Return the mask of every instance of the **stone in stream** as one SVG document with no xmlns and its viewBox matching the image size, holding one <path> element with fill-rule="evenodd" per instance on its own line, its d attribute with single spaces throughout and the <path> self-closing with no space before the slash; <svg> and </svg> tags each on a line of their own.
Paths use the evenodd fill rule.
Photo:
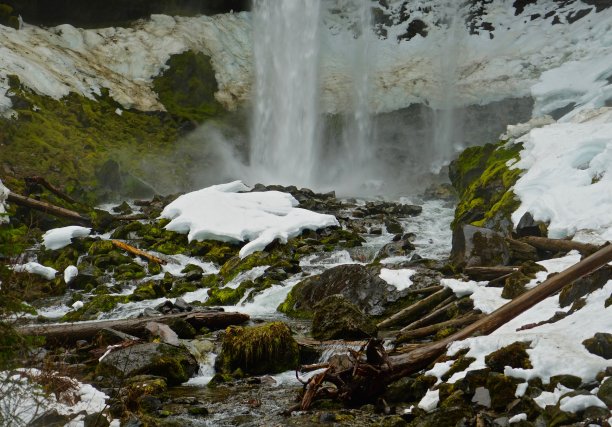
<svg viewBox="0 0 612 427">
<path fill-rule="evenodd" d="M 357 264 L 348 264 L 331 268 L 319 275 L 308 277 L 296 285 L 291 291 L 284 302 L 279 306 L 278 310 L 293 317 L 308 318 L 312 317 L 315 305 L 326 297 L 336 294 L 341 294 L 346 300 L 355 305 L 367 315 L 372 316 L 383 315 L 388 307 L 407 295 L 407 288 L 400 291 L 380 278 L 380 266 L 365 266 Z M 423 275 L 423 286 L 429 286 L 433 283 Z M 413 277 L 414 288 L 419 286 Z"/>
<path fill-rule="evenodd" d="M 245 327 L 230 326 L 226 330 L 223 338 L 221 351 L 216 360 L 215 365 L 216 370 L 226 374 L 232 374 L 238 372 L 255 375 L 280 373 L 288 370 L 295 369 L 298 363 L 298 345 L 292 336 L 291 331 L 287 325 L 281 322 L 272 322 L 261 326 Z"/>
<path fill-rule="evenodd" d="M 369 338 L 375 335 L 377 330 L 375 323 L 356 306 L 348 301 L 341 295 L 332 295 L 323 299 L 320 303 L 315 306 L 315 311 L 312 324 L 312 334 L 313 338 L 321 340 L 332 340 L 337 339 L 358 340 L 364 338 Z"/>
<path fill-rule="evenodd" d="M 199 366 L 195 358 L 186 349 L 162 343 L 145 343 L 130 346 L 111 352 L 99 362 L 96 371 L 98 375 L 109 377 L 118 377 L 122 378 L 142 374 L 157 375 L 166 378 L 168 385 L 177 385 L 186 381 L 198 371 Z"/>
<path fill-rule="evenodd" d="M 470 225 L 463 225 L 462 227 L 458 227 L 453 231 L 452 244 L 451 259 L 454 264 L 458 266 L 489 266 L 508 265 L 510 258 L 510 252 L 504 235 L 491 229 L 477 227 Z"/>
</svg>

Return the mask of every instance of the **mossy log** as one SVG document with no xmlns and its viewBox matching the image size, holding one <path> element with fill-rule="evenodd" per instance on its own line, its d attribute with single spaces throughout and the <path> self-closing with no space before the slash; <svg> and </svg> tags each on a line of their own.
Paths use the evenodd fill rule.
<svg viewBox="0 0 612 427">
<path fill-rule="evenodd" d="M 565 253 L 575 249 L 584 255 L 590 255 L 594 253 L 599 249 L 598 246 L 591 244 L 577 242 L 569 240 L 559 239 L 552 239 L 543 237 L 531 236 L 526 236 L 520 240 L 538 249 L 556 253 L 561 252 Z"/>
<path fill-rule="evenodd" d="M 404 327 L 399 332 L 404 332 L 433 324 L 437 320 L 445 313 L 451 308 L 458 305 L 455 295 L 451 295 L 451 296 L 442 302 L 440 308 L 436 307 L 432 312 L 418 319 Z"/>
<path fill-rule="evenodd" d="M 410 329 L 400 331 L 396 339 L 396 344 L 404 343 L 414 339 L 423 338 L 435 334 L 439 331 L 446 328 L 468 325 L 484 317 L 482 314 L 472 313 L 472 314 L 431 325 Z"/>
<path fill-rule="evenodd" d="M 7 198 L 8 202 L 33 209 L 55 216 L 70 219 L 82 224 L 91 226 L 92 224 L 91 220 L 77 212 L 51 204 L 52 203 L 45 202 L 27 197 L 11 192 L 10 192 Z"/>
<path fill-rule="evenodd" d="M 350 351 L 351 362 L 349 368 L 332 366 L 325 371 L 313 377 L 306 386 L 301 403 L 297 408 L 307 410 L 315 399 L 329 397 L 329 388 L 323 385 L 330 383 L 336 386 L 333 396 L 352 406 L 371 402 L 380 396 L 385 390 L 387 385 L 426 367 L 443 354 L 451 343 L 474 336 L 489 334 L 575 280 L 602 267 L 612 261 L 612 245 L 608 244 L 592 255 L 560 273 L 551 277 L 536 287 L 519 296 L 493 312 L 450 336 L 434 343 L 420 347 L 406 353 L 387 355 L 379 340 L 371 340 L 358 352 Z"/>
<path fill-rule="evenodd" d="M 167 263 L 166 261 L 160 258 L 139 249 L 126 243 L 122 242 L 118 240 L 111 240 L 112 244 L 117 247 L 128 252 L 137 256 L 142 257 L 148 260 L 162 265 Z"/>
<path fill-rule="evenodd" d="M 436 306 L 447 298 L 451 296 L 453 292 L 448 288 L 444 288 L 420 301 L 407 307 L 384 320 L 378 323 L 377 326 L 380 329 L 392 326 L 402 321 L 407 321 L 409 322 L 413 320 L 419 315 L 429 309 Z"/>
<path fill-rule="evenodd" d="M 221 329 L 231 325 L 237 325 L 247 322 L 250 317 L 246 314 L 234 312 L 207 311 L 205 312 L 193 312 L 163 315 L 162 316 L 127 319 L 94 321 L 23 326 L 18 328 L 19 333 L 26 336 L 44 336 L 47 343 L 61 344 L 73 342 L 80 340 L 89 340 L 101 330 L 107 328 L 133 335 L 139 336 L 143 335 L 147 324 L 152 321 L 167 324 L 182 318 L 198 330 L 204 327 L 211 329 Z"/>
</svg>

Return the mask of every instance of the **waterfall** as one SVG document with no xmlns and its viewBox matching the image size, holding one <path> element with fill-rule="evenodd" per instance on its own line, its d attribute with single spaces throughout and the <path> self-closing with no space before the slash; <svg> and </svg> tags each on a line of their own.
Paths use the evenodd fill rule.
<svg viewBox="0 0 612 427">
<path fill-rule="evenodd" d="M 253 7 L 254 49 L 255 75 L 254 114 L 250 153 L 250 167 L 253 179 L 268 183 L 310 185 L 314 183 L 319 155 L 319 108 L 318 104 L 319 84 L 320 14 L 321 0 L 255 0 Z"/>
</svg>

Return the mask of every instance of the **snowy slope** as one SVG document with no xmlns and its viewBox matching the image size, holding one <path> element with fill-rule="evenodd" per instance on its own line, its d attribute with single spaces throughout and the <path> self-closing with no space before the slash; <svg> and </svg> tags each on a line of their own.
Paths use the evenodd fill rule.
<svg viewBox="0 0 612 427">
<path fill-rule="evenodd" d="M 435 107 L 458 105 L 483 104 L 508 97 L 527 96 L 542 73 L 579 61 L 589 71 L 593 62 L 607 62 L 612 48 L 612 8 L 596 12 L 595 7 L 576 1 L 561 6 L 554 2 L 529 5 L 517 16 L 511 0 L 494 0 L 477 13 L 469 9 L 460 9 L 455 2 L 440 0 L 429 2 L 413 1 L 403 10 L 403 1 L 387 1 L 390 7 L 373 11 L 385 22 L 377 24 L 378 34 L 366 34 L 370 69 L 364 70 L 370 77 L 368 96 L 371 111 L 391 111 L 420 101 Z M 124 106 L 147 110 L 163 109 L 150 87 L 151 78 L 159 73 L 169 56 L 189 49 L 210 55 L 219 86 L 217 99 L 230 109 L 249 98 L 252 76 L 251 15 L 244 13 L 184 18 L 153 15 L 151 20 L 138 23 L 134 28 L 113 28 L 84 30 L 65 25 L 47 29 L 26 25 L 20 31 L 0 26 L 0 111 L 7 112 L 11 104 L 5 93 L 8 86 L 6 75 L 16 74 L 25 84 L 38 92 L 58 98 L 72 91 L 89 96 L 107 86 L 112 96 Z M 351 106 L 349 86 L 354 75 L 354 57 L 365 45 L 345 30 L 351 26 L 351 14 L 332 12 L 335 2 L 328 1 L 329 10 L 323 12 L 324 28 L 321 53 L 322 107 L 327 112 L 343 111 Z M 582 79 L 593 79 L 581 69 L 574 69 L 572 84 L 577 86 L 575 91 L 565 91 L 567 100 L 580 97 Z M 416 18 L 425 24 L 427 35 L 403 39 L 408 27 Z M 611 91 L 604 75 L 597 88 Z M 562 102 L 557 99 L 539 99 L 545 104 Z M 474 30 L 474 26 L 485 26 L 492 31 Z M 573 22 L 578 11 L 589 12 Z M 538 111 L 546 112 L 546 105 L 538 105 Z M 557 71 L 565 76 L 565 67 Z"/>
</svg>

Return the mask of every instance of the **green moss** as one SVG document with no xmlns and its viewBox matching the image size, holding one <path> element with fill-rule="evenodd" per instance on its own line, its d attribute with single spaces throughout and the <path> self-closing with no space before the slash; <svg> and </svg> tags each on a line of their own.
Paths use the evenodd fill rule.
<svg viewBox="0 0 612 427">
<path fill-rule="evenodd" d="M 516 182 L 522 172 L 520 169 L 510 169 L 507 164 L 511 161 L 518 159 L 522 145 L 518 144 L 509 147 L 502 141 L 496 145 L 488 144 L 482 147 L 472 147 L 465 150 L 451 165 L 449 175 L 454 186 L 460 195 L 460 199 L 455 212 L 455 217 L 452 225 L 453 229 L 462 224 L 471 224 L 476 226 L 490 228 L 502 231 L 508 231 L 513 227 L 509 216 L 518 208 L 519 203 L 511 188 Z"/>
<path fill-rule="evenodd" d="M 166 64 L 166 69 L 153 80 L 153 88 L 158 93 L 160 102 L 165 106 L 168 112 L 182 120 L 201 122 L 206 119 L 219 116 L 224 111 L 222 106 L 214 97 L 214 93 L 218 90 L 214 70 L 211 65 L 210 58 L 201 53 L 195 53 L 190 50 L 170 57 Z"/>
<path fill-rule="evenodd" d="M 212 289 L 208 291 L 209 296 L 208 300 L 204 304 L 207 306 L 234 305 L 240 301 L 246 291 L 249 281 L 242 283 L 239 287 L 234 289 L 229 287 Z"/>
<path fill-rule="evenodd" d="M 0 227 L 0 254 L 9 257 L 18 255 L 24 252 L 27 247 L 31 246 L 34 240 L 28 228 L 24 225 L 18 225 L 14 226 L 11 224 L 7 225 L 3 224 Z"/>
<path fill-rule="evenodd" d="M 3 181 L 14 191 L 21 193 L 25 186 L 19 177 L 40 175 L 52 183 L 62 183 L 68 194 L 90 204 L 102 198 L 115 197 L 120 193 L 136 197 L 141 194 L 128 194 L 130 179 L 143 175 L 145 170 L 155 170 L 169 158 L 178 135 L 179 124 L 166 113 L 153 114 L 132 110 L 124 110 L 120 116 L 114 111 L 122 107 L 111 98 L 105 89 L 95 100 L 73 93 L 59 100 L 40 95 L 22 86 L 16 76 L 10 76 L 11 98 L 17 117 L 12 119 L 0 118 L 0 140 L 4 165 L 13 171 L 13 175 L 3 177 Z M 110 176 L 101 176 L 96 172 L 109 160 L 115 161 L 120 165 L 115 181 L 109 181 Z"/>
<path fill-rule="evenodd" d="M 280 321 L 263 325 L 254 327 L 228 327 L 223 338 L 222 349 L 216 361 L 216 369 L 224 373 L 231 373 L 238 369 L 247 374 L 269 374 L 282 372 L 297 367 L 299 352 L 297 342 L 293 339 L 289 327 Z"/>
<path fill-rule="evenodd" d="M 293 287 L 283 302 L 277 307 L 277 311 L 278 311 L 287 315 L 294 318 L 305 319 L 312 319 L 314 314 L 312 311 L 302 310 L 296 309 L 297 303 L 297 299 L 300 293 L 300 289 L 303 287 L 302 283 L 299 283 Z"/>
<path fill-rule="evenodd" d="M 108 312 L 114 308 L 120 303 L 125 303 L 129 302 L 129 296 L 121 295 L 113 295 L 103 294 L 94 296 L 91 300 L 84 304 L 84 306 L 77 310 L 68 313 L 61 319 L 64 321 L 70 321 L 91 320 L 96 318 L 101 313 Z"/>
<path fill-rule="evenodd" d="M 129 297 L 130 301 L 138 301 L 150 299 L 160 298 L 166 296 L 167 290 L 163 283 L 164 282 L 150 281 L 138 286 L 134 291 Z"/>
<path fill-rule="evenodd" d="M 529 342 L 515 342 L 496 351 L 490 354 L 485 357 L 485 364 L 494 371 L 499 372 L 504 372 L 505 367 L 509 366 L 513 368 L 531 369 L 532 367 L 527 350 L 530 344 Z"/>
</svg>

